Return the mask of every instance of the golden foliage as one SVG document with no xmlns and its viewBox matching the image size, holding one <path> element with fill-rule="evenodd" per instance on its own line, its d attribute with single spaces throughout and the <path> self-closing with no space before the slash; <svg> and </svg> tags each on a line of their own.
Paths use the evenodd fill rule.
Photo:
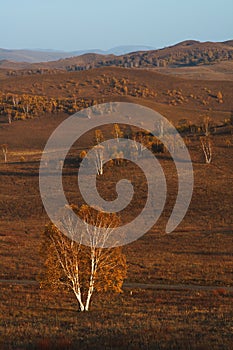
<svg viewBox="0 0 233 350">
<path fill-rule="evenodd" d="M 76 294 L 80 293 L 82 300 L 86 300 L 88 294 L 91 288 L 96 292 L 106 292 L 110 290 L 116 292 L 121 292 L 124 279 L 126 276 L 126 261 L 125 257 L 122 253 L 121 247 L 105 248 L 98 246 L 98 239 L 96 239 L 99 233 L 98 229 L 103 228 L 110 230 L 118 226 L 120 222 L 119 217 L 114 213 L 107 213 L 85 205 L 79 208 L 73 205 L 66 210 L 73 210 L 85 222 L 86 226 L 85 234 L 89 233 L 90 239 L 90 245 L 86 246 L 73 239 L 71 234 L 69 238 L 61 232 L 54 224 L 50 224 L 45 227 L 43 243 L 41 251 L 45 257 L 45 264 L 41 281 L 41 286 L 50 286 L 54 288 L 63 287 L 71 289 Z"/>
<path fill-rule="evenodd" d="M 93 101 L 90 99 L 78 99 L 73 96 L 73 98 L 49 98 L 45 96 L 39 95 L 30 95 L 26 94 L 18 95 L 20 94 L 2 93 L 0 91 L 0 115 L 6 115 L 10 123 L 12 120 L 32 118 L 40 115 L 46 113 L 54 113 L 63 112 L 67 113 L 72 114 L 86 107 L 89 107 L 93 105 Z"/>
</svg>

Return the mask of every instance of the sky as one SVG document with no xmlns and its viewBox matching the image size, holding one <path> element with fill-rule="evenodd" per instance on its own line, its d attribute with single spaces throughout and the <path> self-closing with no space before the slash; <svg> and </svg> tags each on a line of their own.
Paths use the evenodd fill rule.
<svg viewBox="0 0 233 350">
<path fill-rule="evenodd" d="M 171 45 L 187 39 L 192 39 L 202 41 L 221 41 L 233 39 L 233 0 L 197 0 L 193 1 L 187 0 L 114 0 L 6 0 L 0 0 L 0 47 L 11 49 L 51 49 L 68 51 L 94 49 L 101 49 L 105 50 L 114 47 L 124 45 L 144 45 L 159 48 Z"/>
</svg>

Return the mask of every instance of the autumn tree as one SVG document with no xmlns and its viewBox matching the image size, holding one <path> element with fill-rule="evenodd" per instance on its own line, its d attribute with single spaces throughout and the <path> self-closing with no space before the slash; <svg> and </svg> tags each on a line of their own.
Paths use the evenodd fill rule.
<svg viewBox="0 0 233 350">
<path fill-rule="evenodd" d="M 86 157 L 87 153 L 85 150 L 82 150 L 79 154 L 79 158 L 82 160 Z"/>
<path fill-rule="evenodd" d="M 205 136 L 200 138 L 201 146 L 203 152 L 205 157 L 205 162 L 208 164 L 210 164 L 212 160 L 212 154 L 213 146 L 212 139 L 209 137 Z"/>
<path fill-rule="evenodd" d="M 154 144 L 155 140 L 156 139 L 149 134 L 150 133 L 144 132 L 138 132 L 132 135 L 133 142 L 134 140 L 133 146 L 131 149 L 131 154 L 135 160 L 136 159 L 142 156 L 144 151 L 147 149 L 151 150 Z"/>
<path fill-rule="evenodd" d="M 217 95 L 216 96 L 218 100 L 219 103 L 223 103 L 223 95 L 221 91 L 218 91 Z"/>
<path fill-rule="evenodd" d="M 6 112 L 7 118 L 8 120 L 8 124 L 11 124 L 12 122 L 12 113 L 10 109 L 7 109 Z"/>
<path fill-rule="evenodd" d="M 119 149 L 119 147 L 115 146 L 114 146 L 111 151 L 112 151 L 111 156 L 113 159 L 113 163 L 117 165 L 118 166 L 122 164 L 124 160 L 124 154 L 123 150 Z"/>
<path fill-rule="evenodd" d="M 104 146 L 100 145 L 96 145 L 94 149 L 94 161 L 96 169 L 97 175 L 103 175 L 104 157 Z"/>
<path fill-rule="evenodd" d="M 98 145 L 99 144 L 104 141 L 104 137 L 102 131 L 100 129 L 96 129 L 95 132 L 95 141 Z"/>
<path fill-rule="evenodd" d="M 163 137 L 164 135 L 164 121 L 161 119 L 160 118 L 157 122 L 156 124 L 155 122 L 155 131 L 156 135 L 160 136 L 158 137 Z"/>
<path fill-rule="evenodd" d="M 210 129 L 212 125 L 212 119 L 207 115 L 206 114 L 203 118 L 202 123 L 202 128 L 206 137 L 208 137 L 210 133 Z"/>
<path fill-rule="evenodd" d="M 118 124 L 114 124 L 113 130 L 112 134 L 113 133 L 114 138 L 118 139 L 117 140 L 117 142 L 119 142 L 119 138 L 123 137 L 124 134 L 123 133 L 120 128 Z"/>
<path fill-rule="evenodd" d="M 105 244 L 115 228 L 119 225 L 119 217 L 115 214 L 99 211 L 84 204 L 79 210 L 75 205 L 65 209 L 65 215 L 61 221 L 62 231 L 68 234 L 64 235 L 59 228 L 52 224 L 47 225 L 44 232 L 44 238 L 42 250 L 46 257 L 45 262 L 45 267 L 41 282 L 41 287 L 46 286 L 51 286 L 56 289 L 62 287 L 67 288 L 73 292 L 78 302 L 80 311 L 88 311 L 93 293 L 110 291 L 121 292 L 124 279 L 126 275 L 126 262 L 125 257 L 122 253 L 121 247 L 105 248 Z M 77 213 L 82 220 L 84 224 L 80 226 L 73 218 L 70 214 L 72 209 Z M 88 245 L 82 245 L 84 237 L 88 239 Z"/>
<path fill-rule="evenodd" d="M 7 160 L 8 148 L 7 144 L 2 144 L 1 146 L 4 157 L 4 162 L 7 163 Z"/>
</svg>

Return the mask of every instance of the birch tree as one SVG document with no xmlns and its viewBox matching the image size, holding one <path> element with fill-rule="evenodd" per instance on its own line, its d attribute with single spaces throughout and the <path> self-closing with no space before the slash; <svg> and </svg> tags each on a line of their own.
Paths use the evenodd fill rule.
<svg viewBox="0 0 233 350">
<path fill-rule="evenodd" d="M 96 146 L 95 145 L 94 152 L 94 160 L 97 174 L 99 175 L 103 175 L 104 156 L 104 147 L 100 145 Z"/>
<path fill-rule="evenodd" d="M 12 122 L 12 114 L 10 109 L 6 109 L 5 112 L 7 116 L 8 122 L 8 124 L 11 124 Z"/>
<path fill-rule="evenodd" d="M 119 142 L 119 138 L 123 137 L 124 134 L 121 130 L 118 124 L 114 124 L 113 131 L 112 133 L 115 139 L 116 137 L 117 141 L 118 142 Z"/>
<path fill-rule="evenodd" d="M 7 144 L 2 144 L 1 146 L 4 157 L 4 162 L 7 163 L 7 160 L 8 148 Z"/>
<path fill-rule="evenodd" d="M 205 162 L 208 164 L 210 164 L 212 160 L 212 155 L 213 145 L 212 141 L 210 137 L 201 137 L 200 139 L 202 151 L 203 151 L 205 158 Z"/>
<path fill-rule="evenodd" d="M 112 158 L 114 158 L 113 163 L 114 163 L 118 166 L 122 164 L 124 159 L 124 154 L 123 150 L 118 149 L 118 147 L 114 146 L 116 147 L 113 147 L 111 154 Z"/>
<path fill-rule="evenodd" d="M 95 132 L 95 141 L 97 144 L 97 145 L 104 141 L 104 139 L 102 131 L 100 129 L 96 129 Z"/>
<path fill-rule="evenodd" d="M 88 311 L 93 293 L 110 291 L 121 292 L 124 279 L 126 275 L 126 261 L 120 247 L 110 248 L 104 248 L 104 244 L 115 227 L 119 226 L 119 217 L 115 214 L 111 214 L 96 210 L 86 205 L 79 208 L 72 206 L 72 209 L 77 212 L 80 217 L 85 223 L 83 230 L 79 235 L 80 241 L 75 240 L 79 226 L 72 221 L 69 211 L 63 223 L 64 227 L 69 235 L 69 238 L 62 233 L 57 227 L 51 224 L 45 227 L 44 237 L 43 252 L 46 252 L 45 267 L 45 271 L 41 282 L 41 286 L 47 285 L 57 288 L 62 286 L 71 290 L 74 294 L 78 303 L 80 311 Z M 87 235 L 89 239 L 89 246 L 82 245 L 82 236 Z M 104 226 L 104 235 L 99 233 Z"/>
<path fill-rule="evenodd" d="M 164 135 L 164 123 L 162 119 L 158 120 L 155 124 L 155 131 L 156 135 L 160 136 L 158 137 L 163 137 Z"/>
<path fill-rule="evenodd" d="M 134 142 L 134 147 L 137 152 L 138 152 L 137 156 L 140 157 L 142 156 L 144 150 L 145 151 L 147 149 L 151 149 L 153 144 L 154 143 L 150 140 L 150 136 L 147 134 L 145 134 L 141 132 L 136 134 L 132 136 L 132 138 Z M 133 153 L 135 154 L 134 150 Z"/>
<path fill-rule="evenodd" d="M 210 134 L 210 130 L 212 123 L 212 119 L 207 115 L 203 117 L 203 121 L 202 126 L 205 136 L 207 136 L 207 138 Z"/>
</svg>

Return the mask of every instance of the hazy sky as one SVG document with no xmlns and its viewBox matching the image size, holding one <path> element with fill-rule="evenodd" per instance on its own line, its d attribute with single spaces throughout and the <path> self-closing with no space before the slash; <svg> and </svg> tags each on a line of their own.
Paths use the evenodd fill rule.
<svg viewBox="0 0 233 350">
<path fill-rule="evenodd" d="M 149 45 L 157 48 L 170 45 L 186 39 L 194 39 L 202 41 L 221 41 L 233 38 L 233 0 L 166 0 L 162 1 L 156 0 L 115 0 L 35 0 L 0 0 L 0 48 L 47 48 L 65 50 L 73 50 L 97 48 L 106 49 L 121 45 Z"/>
</svg>

